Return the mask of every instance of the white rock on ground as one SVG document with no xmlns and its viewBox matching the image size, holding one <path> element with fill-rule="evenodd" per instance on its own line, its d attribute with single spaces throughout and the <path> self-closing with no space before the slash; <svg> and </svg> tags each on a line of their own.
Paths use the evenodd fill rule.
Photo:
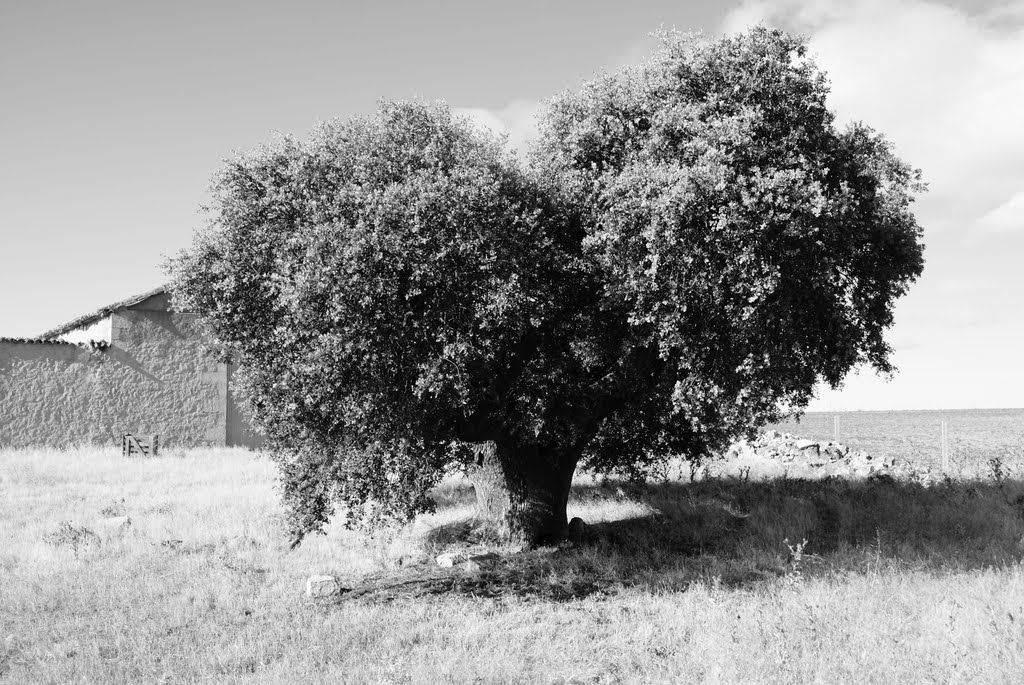
<svg viewBox="0 0 1024 685">
<path fill-rule="evenodd" d="M 317 598 L 329 597 L 340 593 L 341 587 L 333 576 L 323 575 L 316 575 L 307 578 L 305 591 L 307 596 Z"/>
<path fill-rule="evenodd" d="M 457 563 L 465 558 L 465 554 L 460 552 L 447 552 L 436 557 L 436 562 L 439 567 L 448 568 L 454 567 Z"/>
</svg>

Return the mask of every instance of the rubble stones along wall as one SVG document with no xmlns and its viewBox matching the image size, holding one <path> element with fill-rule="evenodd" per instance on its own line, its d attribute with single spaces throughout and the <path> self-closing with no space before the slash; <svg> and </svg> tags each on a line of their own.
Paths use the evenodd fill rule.
<svg viewBox="0 0 1024 685">
<path fill-rule="evenodd" d="M 834 442 L 818 442 L 770 430 L 760 434 L 754 441 L 742 440 L 733 444 L 724 455 L 724 459 L 713 471 L 713 475 L 727 475 L 766 480 L 783 477 L 806 479 L 819 479 L 829 477 L 856 479 L 889 477 L 925 483 L 931 483 L 935 478 L 928 468 L 914 466 L 908 462 L 891 458 L 875 458 L 865 452 Z"/>
<path fill-rule="evenodd" d="M 69 345 L 0 342 L 0 446 L 20 447 L 40 445 L 119 444 L 122 433 L 159 434 L 163 446 L 225 445 L 228 395 L 226 366 L 211 358 L 203 346 L 195 315 L 128 309 L 111 313 L 111 346 L 97 351 Z"/>
</svg>

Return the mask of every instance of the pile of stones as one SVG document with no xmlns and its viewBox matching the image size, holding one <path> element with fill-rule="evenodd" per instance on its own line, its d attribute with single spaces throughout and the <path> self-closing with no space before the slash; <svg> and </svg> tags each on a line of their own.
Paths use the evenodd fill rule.
<svg viewBox="0 0 1024 685">
<path fill-rule="evenodd" d="M 934 478 L 929 470 L 894 458 L 880 458 L 835 442 L 821 442 L 797 437 L 790 434 L 768 430 L 752 441 L 742 440 L 730 446 L 723 462 L 716 463 L 716 475 L 730 475 L 761 480 L 782 477 L 813 479 L 836 477 L 855 479 L 872 477 L 914 480 L 927 484 Z"/>
</svg>

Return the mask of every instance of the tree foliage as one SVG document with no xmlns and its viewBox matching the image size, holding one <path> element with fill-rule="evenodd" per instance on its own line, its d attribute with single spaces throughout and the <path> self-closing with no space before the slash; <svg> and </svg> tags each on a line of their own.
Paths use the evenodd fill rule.
<svg viewBox="0 0 1024 685">
<path fill-rule="evenodd" d="M 539 163 L 570 195 L 585 198 L 588 231 L 582 248 L 599 272 L 605 298 L 629 312 L 628 349 L 658 350 L 658 376 L 609 437 L 617 449 L 679 450 L 678 437 L 696 432 L 699 446 L 718 445 L 723 437 L 775 419 L 780 408 L 806 406 L 819 380 L 836 387 L 853 367 L 864 362 L 887 374 L 893 371 L 883 333 L 893 322 L 892 305 L 923 268 L 921 232 L 909 208 L 915 193 L 924 190 L 919 173 L 897 158 L 884 138 L 860 123 L 839 131 L 826 104 L 828 81 L 807 54 L 803 39 L 760 28 L 710 44 L 676 34 L 666 35 L 662 52 L 641 68 L 593 81 L 581 91 L 554 100 L 544 120 Z M 608 465 L 604 454 L 593 460 Z"/>
<path fill-rule="evenodd" d="M 238 382 L 260 429 L 272 440 L 297 536 L 320 528 L 340 502 L 353 518 L 412 514 L 430 506 L 427 491 L 448 467 L 472 462 L 474 445 L 493 444 L 514 501 L 537 481 L 512 477 L 528 460 L 534 473 L 585 466 L 635 475 L 672 453 L 703 457 L 733 438 L 808 402 L 817 381 L 836 385 L 858 363 L 892 372 L 883 332 L 892 322 L 892 305 L 923 268 L 920 231 L 909 208 L 920 176 L 894 155 L 885 139 L 860 123 L 839 131 L 825 101 L 829 86 L 799 38 L 757 28 L 746 34 L 713 42 L 670 34 L 659 54 L 643 67 L 604 77 L 552 101 L 541 122 L 541 137 L 526 165 L 441 105 L 385 102 L 373 117 L 321 125 L 307 141 L 289 139 L 228 161 L 215 180 L 210 226 L 170 264 L 177 307 L 200 312 L 219 351 L 239 362 Z"/>
</svg>

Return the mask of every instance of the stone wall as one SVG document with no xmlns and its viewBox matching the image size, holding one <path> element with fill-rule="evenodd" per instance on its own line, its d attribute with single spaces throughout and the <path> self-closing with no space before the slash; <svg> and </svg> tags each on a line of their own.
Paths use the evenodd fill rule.
<svg viewBox="0 0 1024 685">
<path fill-rule="evenodd" d="M 742 440 L 731 445 L 724 455 L 724 460 L 711 469 L 711 475 L 739 476 L 756 480 L 765 480 L 785 477 L 814 480 L 830 477 L 851 479 L 882 478 L 909 480 L 927 484 L 935 479 L 929 468 L 911 465 L 908 461 L 891 458 L 877 458 L 865 452 L 834 442 L 819 442 L 768 429 L 752 441 Z"/>
<path fill-rule="evenodd" d="M 122 433 L 159 434 L 163 446 L 186 446 L 240 444 L 255 446 L 259 441 L 247 428 L 228 391 L 228 367 L 212 358 L 204 348 L 195 315 L 145 309 L 121 309 L 110 314 L 111 345 L 104 349 L 91 349 L 66 343 L 40 342 L 0 342 L 0 446 L 67 445 L 87 443 L 119 445 Z"/>
</svg>

